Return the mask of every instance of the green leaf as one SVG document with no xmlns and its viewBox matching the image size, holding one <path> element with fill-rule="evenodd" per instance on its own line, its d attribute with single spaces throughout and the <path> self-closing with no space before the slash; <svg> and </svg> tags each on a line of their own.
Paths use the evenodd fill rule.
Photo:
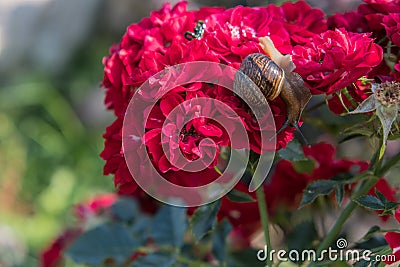
<svg viewBox="0 0 400 267">
<path fill-rule="evenodd" d="M 299 208 L 303 208 L 302 207 L 311 203 L 320 195 L 326 195 L 330 193 L 338 186 L 338 182 L 333 180 L 320 180 L 312 183 L 305 189 Z"/>
<path fill-rule="evenodd" d="M 373 210 L 383 210 L 385 209 L 385 205 L 381 200 L 376 197 L 370 195 L 366 195 L 354 200 L 356 203 L 366 208 Z"/>
<path fill-rule="evenodd" d="M 176 262 L 176 258 L 174 254 L 163 252 L 156 252 L 138 258 L 134 263 L 132 267 L 145 267 L 143 266 L 150 267 L 168 267 L 172 266 Z"/>
<path fill-rule="evenodd" d="M 293 164 L 293 166 L 296 172 L 302 174 L 311 174 L 315 167 L 315 161 L 314 161 L 310 159 L 307 159 L 303 160 L 295 161 Z"/>
<path fill-rule="evenodd" d="M 386 196 L 379 191 L 375 188 L 375 193 L 379 199 L 382 203 L 386 203 L 388 202 Z"/>
<path fill-rule="evenodd" d="M 354 114 L 365 113 L 370 112 L 376 109 L 376 106 L 377 100 L 374 94 L 373 94 L 366 99 L 354 110 L 348 113 L 349 114 Z"/>
<path fill-rule="evenodd" d="M 380 247 L 385 246 L 387 243 L 385 239 L 382 235 L 374 235 L 376 236 L 372 236 L 366 240 L 360 242 L 356 242 L 356 244 L 354 247 L 355 249 L 359 249 L 366 250 L 366 249 L 371 250 Z"/>
<path fill-rule="evenodd" d="M 102 264 L 105 259 L 112 258 L 118 265 L 126 261 L 135 251 L 141 244 L 139 240 L 134 239 L 128 228 L 124 224 L 116 223 L 107 223 L 98 226 L 81 235 L 69 248 L 66 253 L 70 257 L 77 263 L 98 266 Z"/>
<path fill-rule="evenodd" d="M 163 205 L 159 210 L 155 216 L 153 220 L 152 229 L 152 236 L 158 245 L 171 245 L 178 248 L 182 246 L 184 241 L 184 234 L 186 230 L 188 225 L 186 217 L 186 209 L 184 208 L 167 205 Z"/>
<path fill-rule="evenodd" d="M 336 200 L 339 206 L 341 206 L 344 196 L 344 185 L 339 185 L 336 189 Z"/>
<path fill-rule="evenodd" d="M 235 189 L 233 189 L 226 195 L 228 199 L 234 202 L 245 203 L 254 202 L 256 201 L 253 197 L 248 194 Z"/>
<path fill-rule="evenodd" d="M 359 166 L 352 166 L 350 170 L 346 172 L 341 172 L 333 176 L 331 179 L 332 180 L 344 182 L 348 183 L 347 182 L 349 181 L 355 176 L 359 173 Z M 352 183 L 351 181 L 350 183 Z"/>
<path fill-rule="evenodd" d="M 300 143 L 293 139 L 292 141 L 287 144 L 286 148 L 279 150 L 279 152 L 278 153 L 281 158 L 290 161 L 295 161 L 306 160 L 307 158 L 305 157 Z"/>
<path fill-rule="evenodd" d="M 358 174 L 344 173 L 340 173 L 331 178 L 333 180 L 340 182 L 341 184 L 345 184 L 350 185 L 357 182 L 371 178 L 374 178 L 373 172 L 369 171 L 365 171 L 363 172 Z"/>
<path fill-rule="evenodd" d="M 379 226 L 375 225 L 376 226 L 372 226 L 364 236 L 363 239 L 368 239 L 374 234 L 380 231 L 382 229 Z"/>
<path fill-rule="evenodd" d="M 135 200 L 130 198 L 126 198 L 121 197 L 115 204 L 112 205 L 110 209 L 113 216 L 120 220 L 125 222 L 133 220 L 133 219 L 139 215 L 139 211 L 138 206 Z"/>
<path fill-rule="evenodd" d="M 397 202 L 393 202 L 389 201 L 385 203 L 385 207 L 384 211 L 379 215 L 392 215 L 395 210 L 396 210 L 400 203 Z"/>
<path fill-rule="evenodd" d="M 216 224 L 216 216 L 221 205 L 221 201 L 219 200 L 209 204 L 199 207 L 194 213 L 191 220 L 191 225 L 192 231 L 194 236 L 197 241 L 201 240 L 204 236 L 215 228 Z"/>
<path fill-rule="evenodd" d="M 380 158 L 382 157 L 385 150 L 388 136 L 393 123 L 396 119 L 398 111 L 398 109 L 397 105 L 396 105 L 389 107 L 380 104 L 377 106 L 377 110 L 376 113 L 382 125 L 383 135 L 383 142 L 380 153 Z"/>
<path fill-rule="evenodd" d="M 348 136 L 367 136 L 369 137 L 373 135 L 374 133 L 373 129 L 366 126 L 364 121 L 361 123 L 357 124 L 344 130 L 343 134 L 347 136 L 345 137 L 348 138 Z"/>
<path fill-rule="evenodd" d="M 384 211 L 380 213 L 380 216 L 389 215 L 393 214 L 393 212 L 397 207 L 400 203 L 396 202 L 388 201 L 385 195 L 380 192 L 376 189 L 375 188 L 375 193 L 377 196 L 377 198 L 376 199 L 372 198 L 367 199 L 370 201 L 374 201 L 373 205 L 373 209 L 374 208 L 378 210 L 382 210 Z M 378 204 L 379 206 L 376 205 L 377 200 L 379 202 Z"/>
<path fill-rule="evenodd" d="M 396 210 L 397 208 L 400 204 L 399 202 L 395 202 L 389 201 L 386 203 L 385 204 L 385 209 L 392 210 Z"/>
<path fill-rule="evenodd" d="M 148 238 L 151 237 L 152 231 L 152 219 L 150 216 L 143 214 L 139 214 L 141 215 L 136 218 L 135 217 L 134 223 L 129 225 L 130 228 L 134 236 L 135 237 L 144 241 Z"/>
<path fill-rule="evenodd" d="M 228 220 L 224 219 L 221 223 L 218 224 L 213 234 L 212 239 L 212 252 L 216 259 L 217 259 L 221 262 L 224 262 L 226 257 L 226 238 L 230 232 L 232 228 L 232 227 Z"/>
</svg>

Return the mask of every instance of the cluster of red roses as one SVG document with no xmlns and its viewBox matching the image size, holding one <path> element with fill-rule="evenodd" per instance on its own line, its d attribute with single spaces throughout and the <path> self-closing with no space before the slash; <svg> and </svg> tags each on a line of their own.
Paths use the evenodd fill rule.
<svg viewBox="0 0 400 267">
<path fill-rule="evenodd" d="M 385 46 L 390 39 L 395 44 L 399 35 L 393 30 L 393 22 L 397 17 L 387 11 L 395 11 L 399 6 L 385 1 L 366 1 L 357 12 L 335 15 L 326 19 L 322 11 L 309 6 L 303 1 L 295 3 L 286 3 L 279 7 L 272 5 L 257 8 L 239 7 L 229 9 L 217 8 L 202 8 L 197 11 L 187 11 L 185 1 L 171 8 L 167 3 L 161 10 L 152 12 L 150 17 L 129 26 L 120 43 L 111 48 L 111 54 L 104 59 L 105 73 L 103 84 L 107 89 L 105 102 L 108 108 L 113 110 L 117 118 L 105 133 L 105 148 L 101 155 L 106 161 L 104 174 L 115 174 L 115 183 L 121 193 L 131 194 L 137 187 L 127 168 L 122 147 L 121 129 L 126 109 L 136 89 L 151 76 L 169 66 L 180 63 L 195 61 L 208 61 L 220 63 L 238 68 L 244 57 L 251 53 L 263 53 L 257 38 L 269 35 L 280 52 L 292 54 L 297 72 L 301 75 L 313 94 L 323 94 L 330 95 L 346 87 L 356 101 L 363 101 L 371 91 L 369 87 L 362 84 L 358 79 L 363 76 L 372 75 L 388 76 L 394 73 L 382 59 L 382 47 L 374 42 L 374 38 L 389 36 L 381 42 Z M 198 180 L 207 177 L 213 179 L 218 175 L 213 170 L 204 170 L 206 175 L 194 175 L 172 168 L 160 153 L 160 139 L 162 123 L 170 110 L 172 104 L 176 106 L 184 101 L 198 97 L 210 97 L 222 101 L 234 110 L 240 117 L 247 130 L 252 150 L 259 153 L 259 131 L 245 105 L 230 91 L 220 87 L 199 83 L 193 83 L 167 93 L 152 111 L 146 123 L 146 140 L 138 140 L 138 146 L 145 142 L 153 163 L 169 180 L 179 176 L 180 183 L 192 186 L 206 183 Z M 188 130 L 196 134 L 182 135 L 177 145 L 189 160 L 197 159 L 201 150 L 197 147 L 203 138 L 212 138 L 218 146 L 225 146 L 230 143 L 225 129 L 206 118 L 191 124 Z M 277 127 L 281 126 L 285 118 L 286 112 L 283 102 L 278 98 L 270 104 Z M 198 20 L 204 20 L 206 25 L 204 34 L 201 39 L 187 40 L 184 36 L 185 31 L 192 31 Z M 277 137 L 277 149 L 284 147 L 293 138 L 292 129 L 288 128 Z M 336 95 L 329 101 L 329 107 L 338 114 L 343 111 L 342 103 L 350 104 L 348 99 L 339 101 Z M 383 23 L 376 26 L 376 17 Z"/>
<path fill-rule="evenodd" d="M 395 56 L 399 52 L 400 42 L 399 34 L 400 26 L 400 2 L 396 0 L 394 1 L 388 1 L 370 0 L 358 7 L 357 11 L 352 11 L 341 14 L 336 14 L 328 18 L 328 26 L 330 29 L 337 28 L 343 28 L 348 31 L 354 33 L 367 33 L 373 38 L 375 38 L 375 42 L 380 44 L 379 50 L 384 48 L 388 53 L 383 61 L 367 73 L 368 78 L 378 77 L 382 81 L 400 80 L 400 59 Z M 343 85 L 348 87 L 348 92 L 356 103 L 360 103 L 368 97 L 371 93 L 371 89 L 370 85 L 366 85 L 359 81 L 352 80 L 350 83 Z M 341 102 L 349 109 L 354 109 L 355 107 L 348 98 L 343 97 L 340 102 L 339 96 L 335 95 L 329 102 L 329 107 L 334 113 L 339 114 L 345 111 Z M 371 51 L 367 48 L 357 47 L 351 57 L 349 57 L 350 61 L 363 57 L 365 57 L 361 64 L 367 63 L 367 65 L 376 60 L 379 54 L 371 57 Z M 362 45 L 367 46 L 371 44 L 366 43 Z M 353 64 L 348 61 L 344 64 Z M 372 67 L 370 65 L 365 67 Z"/>
</svg>

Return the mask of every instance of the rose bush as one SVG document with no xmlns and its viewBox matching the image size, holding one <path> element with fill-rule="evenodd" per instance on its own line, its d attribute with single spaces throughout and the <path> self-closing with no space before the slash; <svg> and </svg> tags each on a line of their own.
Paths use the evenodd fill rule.
<svg viewBox="0 0 400 267">
<path fill-rule="evenodd" d="M 262 7 L 204 8 L 188 11 L 185 1 L 172 6 L 168 3 L 139 22 L 129 25 L 120 42 L 111 47 L 109 55 L 103 59 L 104 71 L 103 86 L 106 90 L 105 106 L 114 112 L 115 120 L 104 133 L 105 144 L 100 156 L 105 160 L 104 175 L 114 175 L 114 183 L 119 195 L 127 195 L 135 204 L 118 204 L 117 197 L 103 198 L 88 205 L 79 205 L 76 212 L 79 223 L 71 236 L 69 229 L 52 244 L 42 258 L 43 266 L 54 266 L 64 250 L 77 262 L 98 265 L 104 263 L 121 266 L 168 266 L 177 263 L 187 266 L 265 266 L 256 258 L 255 237 L 263 231 L 265 244 L 270 248 L 269 223 L 280 229 L 285 248 L 316 249 L 318 253 L 332 245 L 339 234 L 345 235 L 343 224 L 358 206 L 375 211 L 383 223 L 391 220 L 398 205 L 398 188 L 384 178 L 400 159 L 399 153 L 384 157 L 387 139 L 399 139 L 397 115 L 400 101 L 395 91 L 400 80 L 399 45 L 400 1 L 366 0 L 356 10 L 327 17 L 321 10 L 310 7 L 305 1 Z M 276 136 L 276 144 L 266 148 L 278 155 L 269 179 L 254 192 L 249 192 L 260 156 L 265 150 L 261 136 L 262 131 L 272 131 L 274 125 L 262 126 L 248 106 L 232 91 L 219 85 L 197 81 L 180 85 L 165 93 L 163 82 L 180 78 L 172 71 L 165 75 L 166 80 L 154 80 L 155 74 L 177 64 L 204 61 L 218 63 L 238 69 L 244 58 L 251 53 L 271 54 L 259 42 L 259 38 L 269 36 L 275 48 L 293 60 L 295 72 L 299 74 L 313 95 L 323 95 L 324 101 L 315 107 L 326 106 L 335 114 L 342 115 L 365 112 L 366 119 L 357 116 L 355 124 L 348 128 L 344 124 L 329 128 L 329 122 L 316 117 L 306 109 L 304 117 L 334 137 L 341 131 L 345 138 L 333 145 L 323 142 L 302 146 L 294 140 L 293 127 L 288 127 Z M 186 209 L 169 207 L 148 196 L 134 180 L 127 163 L 137 171 L 134 175 L 150 180 L 149 169 L 152 165 L 163 178 L 177 185 L 192 187 L 206 185 L 219 177 L 230 150 L 248 148 L 250 153 L 247 169 L 240 181 L 227 195 L 208 205 Z M 340 143 L 361 135 L 375 142 L 375 152 L 370 161 L 351 159 L 335 155 Z M 352 241 L 356 247 L 362 242 L 377 250 L 373 253 L 390 254 L 389 247 L 398 258 L 398 232 L 390 231 L 383 237 L 384 230 L 366 229 L 365 239 Z M 85 248 L 97 247 L 97 236 L 108 237 L 112 229 L 126 238 L 112 239 L 111 244 L 121 249 L 113 255 L 88 250 L 89 256 L 79 252 Z M 287 115 L 286 105 L 279 97 L 269 102 L 276 129 L 283 125 Z M 231 137 L 239 134 L 238 124 L 243 126 L 249 140 L 249 147 L 234 147 Z M 141 101 L 133 103 L 147 115 L 140 112 L 128 115 L 132 119 L 123 121 L 136 92 L 141 96 Z M 199 105 L 198 98 L 218 100 L 237 114 L 237 117 L 206 100 Z M 338 216 L 337 221 L 331 226 L 315 219 L 328 214 Z M 88 230 L 83 226 L 94 216 L 106 219 Z M 203 170 L 194 172 L 187 171 L 184 167 L 199 160 Z M 129 146 L 123 146 L 123 127 L 130 128 Z M 218 122 L 220 118 L 231 119 L 232 123 L 225 126 Z M 146 105 L 152 102 L 159 94 L 163 94 L 151 109 Z M 147 83 L 153 90 L 143 91 L 138 88 Z M 215 77 L 220 79 L 221 70 L 215 67 Z M 140 212 L 133 212 L 130 205 L 137 205 Z M 145 132 L 142 137 L 139 133 L 142 126 Z M 332 227 L 328 232 L 318 228 Z M 267 259 L 267 265 L 272 266 L 272 259 Z M 177 107 L 184 113 L 174 113 Z M 206 71 L 199 70 L 198 78 Z M 382 90 L 382 84 L 391 88 Z M 383 123 L 379 126 L 376 117 Z M 141 154 L 145 150 L 149 156 Z"/>
</svg>

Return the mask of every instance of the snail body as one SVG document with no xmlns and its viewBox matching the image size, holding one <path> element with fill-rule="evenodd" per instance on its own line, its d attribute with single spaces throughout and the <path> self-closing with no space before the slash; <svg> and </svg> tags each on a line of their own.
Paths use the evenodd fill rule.
<svg viewBox="0 0 400 267">
<path fill-rule="evenodd" d="M 277 63 L 266 55 L 258 53 L 248 55 L 243 61 L 239 70 L 247 76 L 235 74 L 234 91 L 241 95 L 254 107 L 261 107 L 267 105 L 268 100 L 273 100 L 279 96 L 283 100 L 286 105 L 287 111 L 287 118 L 285 122 L 273 137 L 280 133 L 288 126 L 294 127 L 301 135 L 306 143 L 304 136 L 301 132 L 298 124 L 301 114 L 311 97 L 311 93 L 298 73 L 293 72 L 294 66 L 290 56 L 283 56 L 273 47 L 276 51 L 272 51 L 269 46 L 268 52 L 278 58 Z M 257 87 L 249 86 L 248 77 L 252 80 Z M 253 111 L 258 115 L 257 110 Z M 277 57 L 275 53 L 279 53 Z"/>
</svg>

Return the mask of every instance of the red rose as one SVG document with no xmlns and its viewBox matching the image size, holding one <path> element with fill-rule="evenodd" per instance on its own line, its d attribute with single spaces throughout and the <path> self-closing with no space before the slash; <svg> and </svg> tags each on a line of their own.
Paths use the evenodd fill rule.
<svg viewBox="0 0 400 267">
<path fill-rule="evenodd" d="M 67 229 L 59 236 L 46 248 L 41 252 L 40 257 L 40 261 L 41 267 L 54 267 L 61 266 L 60 264 L 63 259 L 63 253 L 67 248 L 81 233 L 81 229 Z"/>
<path fill-rule="evenodd" d="M 395 70 L 393 74 L 394 77 L 396 81 L 400 81 L 400 58 L 398 62 L 397 63 L 396 65 L 395 63 L 394 70 Z"/>
<path fill-rule="evenodd" d="M 343 14 L 338 13 L 333 15 L 329 17 L 327 22 L 328 24 L 328 28 L 331 30 L 335 30 L 335 28 L 343 28 L 348 31 L 351 32 L 362 33 L 371 31 L 370 30 L 366 20 L 364 16 L 355 11 L 351 11 Z"/>
<path fill-rule="evenodd" d="M 400 260 L 400 232 L 389 232 L 385 234 L 385 238 L 389 245 L 392 249 L 392 255 L 394 255 L 395 259 L 396 260 L 392 261 L 386 260 L 385 263 L 387 264 L 391 264 Z M 400 223 L 400 209 L 397 209 L 395 213 L 395 217 L 398 222 Z"/>
<path fill-rule="evenodd" d="M 395 13 L 400 12 L 400 1 L 398 0 L 363 0 L 364 2 L 368 4 L 368 6 L 372 8 L 378 12 L 386 14 L 393 12 Z"/>
<path fill-rule="evenodd" d="M 258 206 L 257 202 L 242 203 L 234 202 L 225 197 L 221 199 L 221 205 L 220 209 L 218 213 L 218 219 L 221 220 L 227 218 L 233 226 L 233 230 L 232 237 L 235 241 L 237 238 L 240 244 L 232 244 L 234 245 L 238 245 L 238 249 L 242 248 L 249 247 L 253 235 L 257 232 L 260 227 L 260 218 Z M 241 182 L 236 186 L 236 190 L 242 191 L 246 193 L 251 195 L 256 200 L 256 196 L 255 192 L 249 193 L 248 190 L 248 185 Z"/>
<path fill-rule="evenodd" d="M 396 220 L 400 223 L 400 208 L 398 208 L 395 212 L 395 216 Z"/>
<path fill-rule="evenodd" d="M 310 42 L 314 36 L 314 35 L 319 34 L 327 30 L 327 25 L 324 12 L 317 8 L 312 8 L 304 1 L 299 1 L 295 3 L 287 2 L 280 7 L 281 11 L 279 17 L 283 20 L 285 29 L 287 30 L 292 41 L 292 45 L 303 45 Z"/>
<path fill-rule="evenodd" d="M 365 4 L 360 5 L 357 10 L 359 14 L 363 16 L 367 22 L 370 30 L 374 32 L 374 36 L 380 39 L 384 37 L 385 33 L 385 29 L 382 23 L 384 16 L 390 13 L 400 13 L 400 1 L 396 0 L 364 0 Z"/>
<path fill-rule="evenodd" d="M 380 38 L 384 36 L 384 28 L 382 24 L 383 16 L 384 16 L 381 12 L 377 10 L 371 5 L 360 5 L 357 11 L 360 15 L 364 17 L 370 30 L 374 32 L 374 36 Z"/>
<path fill-rule="evenodd" d="M 270 183 L 266 187 L 266 200 L 268 204 L 269 209 L 268 211 L 273 215 L 281 208 L 289 209 L 293 209 L 297 206 L 300 201 L 303 190 L 307 187 L 308 183 L 310 183 L 311 179 L 309 175 L 300 174 L 295 171 L 291 162 L 283 160 L 276 165 L 275 170 Z"/>
<path fill-rule="evenodd" d="M 392 250 L 392 255 L 394 255 L 395 259 L 394 261 L 386 260 L 385 263 L 387 264 L 391 264 L 396 262 L 400 260 L 400 232 L 389 232 L 385 234 L 385 238 Z"/>
<path fill-rule="evenodd" d="M 74 212 L 75 210 L 75 216 L 81 220 L 86 220 L 90 218 L 92 216 L 100 214 L 103 211 L 111 206 L 115 203 L 117 199 L 117 195 L 113 194 L 104 194 L 106 195 L 102 195 L 98 196 L 92 200 L 91 200 L 87 203 L 81 203 L 76 206 Z"/>
<path fill-rule="evenodd" d="M 394 69 L 398 72 L 400 72 L 400 59 L 394 67 Z"/>
<path fill-rule="evenodd" d="M 350 12 L 342 14 L 335 14 L 328 19 L 329 28 L 332 29 L 342 27 L 349 31 L 356 32 L 363 32 L 365 33 L 370 32 L 372 37 L 376 39 L 376 43 L 385 48 L 388 44 L 389 41 L 399 44 L 398 29 L 397 22 L 399 21 L 398 17 L 398 13 L 400 13 L 400 2 L 397 0 L 393 1 L 385 0 L 365 0 L 366 4 L 360 4 L 356 12 Z M 382 61 L 379 65 L 369 72 L 369 77 L 381 77 L 381 81 L 389 79 L 381 76 L 389 76 L 390 74 L 391 64 L 386 65 L 386 61 Z M 392 48 L 395 50 L 392 53 L 396 54 L 396 48 Z"/>
<path fill-rule="evenodd" d="M 364 85 L 362 81 L 358 80 L 348 87 L 347 90 L 351 98 L 351 100 L 342 92 L 338 92 L 334 93 L 330 99 L 328 99 L 328 106 L 330 110 L 334 113 L 339 115 L 349 111 L 353 110 L 361 103 L 372 94 L 371 85 L 370 83 L 365 84 Z"/>
<path fill-rule="evenodd" d="M 389 13 L 389 15 L 383 17 L 383 26 L 385 27 L 388 38 L 396 45 L 400 48 L 400 13 Z"/>
<path fill-rule="evenodd" d="M 301 75 L 313 94 L 330 94 L 350 85 L 362 76 L 366 75 L 372 68 L 376 66 L 382 61 L 383 56 L 382 48 L 378 45 L 373 43 L 373 39 L 369 38 L 370 34 L 362 34 L 347 32 L 343 29 L 337 29 L 334 31 L 327 31 L 318 36 L 314 37 L 313 41 L 303 46 L 296 46 L 294 49 L 293 60 L 296 66 L 296 71 Z"/>
</svg>

